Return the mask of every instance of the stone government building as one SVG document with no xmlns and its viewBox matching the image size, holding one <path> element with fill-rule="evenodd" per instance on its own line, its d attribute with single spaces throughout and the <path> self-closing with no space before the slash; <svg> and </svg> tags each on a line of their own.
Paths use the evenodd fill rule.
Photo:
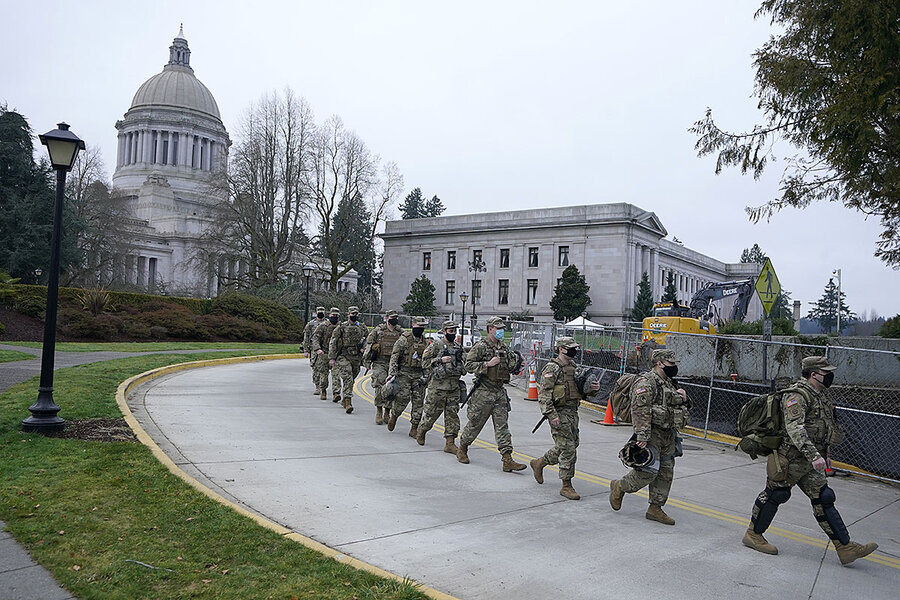
<svg viewBox="0 0 900 600">
<path fill-rule="evenodd" d="M 181 28 L 169 49 L 169 59 L 162 71 L 146 80 L 138 89 L 127 112 L 115 125 L 118 132 L 118 147 L 112 185 L 132 219 L 122 225 L 125 251 L 114 259 L 112 269 L 98 269 L 98 283 L 105 285 L 117 283 L 151 292 L 203 297 L 216 296 L 221 286 L 220 276 L 233 277 L 247 270 L 247 261 L 215 251 L 204 235 L 215 220 L 217 211 L 227 200 L 224 193 L 210 185 L 212 175 L 226 169 L 231 141 L 212 93 L 195 75 L 190 63 L 191 52 Z M 341 290 L 356 291 L 357 273 L 353 270 L 338 282 Z M 315 276 L 310 285 L 317 290 L 324 284 L 319 277 Z M 293 279 L 302 280 L 302 264 L 298 264 Z"/>
<path fill-rule="evenodd" d="M 458 317 L 463 307 L 458 294 L 464 290 L 470 295 L 465 308 L 470 315 L 474 301 L 480 324 L 488 317 L 529 311 L 536 321 L 553 321 L 549 302 L 565 267 L 575 264 L 588 283 L 592 302 L 587 311 L 593 321 L 620 326 L 632 308 L 643 272 L 648 272 L 655 302 L 662 294 L 669 271 L 674 274 L 680 302 L 687 303 L 706 283 L 756 277 L 760 265 L 722 262 L 663 238 L 669 235 L 656 214 L 625 202 L 391 221 L 387 222 L 382 238 L 384 242 L 384 276 L 383 307 L 398 308 L 405 302 L 412 281 L 424 274 L 434 285 L 437 312 Z M 469 260 L 482 260 L 487 271 L 476 274 L 469 269 Z M 748 319 L 762 311 L 758 299 L 754 297 Z"/>
</svg>

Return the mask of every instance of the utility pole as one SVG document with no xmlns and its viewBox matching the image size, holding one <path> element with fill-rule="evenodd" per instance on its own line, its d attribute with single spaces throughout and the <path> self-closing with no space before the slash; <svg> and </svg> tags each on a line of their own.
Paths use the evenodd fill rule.
<svg viewBox="0 0 900 600">
<path fill-rule="evenodd" d="M 839 268 L 835 270 L 834 269 L 833 274 L 836 274 L 838 280 L 837 293 L 837 336 L 841 335 L 840 319 L 841 309 L 841 269 Z"/>
</svg>

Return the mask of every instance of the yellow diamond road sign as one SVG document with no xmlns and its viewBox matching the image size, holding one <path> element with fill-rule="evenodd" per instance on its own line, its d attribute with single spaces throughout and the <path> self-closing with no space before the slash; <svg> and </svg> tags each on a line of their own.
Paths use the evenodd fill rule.
<svg viewBox="0 0 900 600">
<path fill-rule="evenodd" d="M 765 263 L 755 285 L 755 288 L 763 305 L 766 317 L 768 317 L 771 309 L 781 289 L 777 276 L 771 263 L 771 260 L 767 258 Z"/>
</svg>

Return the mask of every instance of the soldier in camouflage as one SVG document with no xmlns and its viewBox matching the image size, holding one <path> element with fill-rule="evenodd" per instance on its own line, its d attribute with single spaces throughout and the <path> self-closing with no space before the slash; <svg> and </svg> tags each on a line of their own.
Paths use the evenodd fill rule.
<svg viewBox="0 0 900 600">
<path fill-rule="evenodd" d="M 559 464 L 559 477 L 563 483 L 559 494 L 570 500 L 579 500 L 580 496 L 573 487 L 571 481 L 575 474 L 576 452 L 579 442 L 579 419 L 578 410 L 580 403 L 586 396 L 579 390 L 575 377 L 575 367 L 574 360 L 579 346 L 573 337 L 559 337 L 556 342 L 557 356 L 550 360 L 543 370 L 540 377 L 538 401 L 542 412 L 550 424 L 554 446 L 542 456 L 530 462 L 535 479 L 540 484 L 544 483 L 543 470 L 547 465 Z M 599 392 L 599 382 L 593 380 L 588 391 L 594 393 Z"/>
<path fill-rule="evenodd" d="M 422 362 L 428 342 L 423 334 L 428 321 L 423 317 L 414 317 L 411 332 L 404 332 L 394 345 L 392 350 L 389 368 L 389 381 L 396 377 L 398 389 L 394 399 L 387 429 L 392 432 L 399 417 L 411 402 L 411 425 L 409 436 L 415 438 L 417 434 L 417 429 L 422 416 L 425 390 L 425 373 Z"/>
<path fill-rule="evenodd" d="M 460 463 L 469 464 L 468 447 L 478 437 L 489 417 L 493 422 L 495 439 L 502 458 L 502 468 L 504 472 L 525 470 L 526 465 L 517 462 L 512 459 L 513 446 L 508 424 L 510 405 L 504 386 L 510 381 L 510 375 L 518 361 L 516 355 L 503 343 L 504 321 L 498 317 L 492 317 L 486 321 L 488 335 L 476 343 L 466 355 L 465 364 L 467 372 L 475 374 L 475 380 L 467 406 L 467 423 L 462 433 L 457 458 Z"/>
<path fill-rule="evenodd" d="M 339 321 L 340 313 L 338 307 L 332 307 L 327 321 L 316 328 L 312 335 L 312 350 L 316 357 L 314 369 L 317 375 L 320 394 L 320 399 L 327 400 L 328 379 L 330 371 L 330 362 L 328 359 L 329 345 L 332 334 Z"/>
<path fill-rule="evenodd" d="M 312 377 L 315 388 L 314 395 L 320 395 L 321 391 L 319 385 L 318 376 L 315 367 L 316 359 L 318 355 L 313 351 L 312 344 L 312 336 L 317 326 L 326 322 L 325 315 L 325 308 L 319 305 L 316 309 L 315 318 L 310 320 L 306 325 L 304 329 L 303 349 L 309 357 L 312 373 Z"/>
<path fill-rule="evenodd" d="M 388 376 L 391 353 L 394 345 L 403 333 L 403 329 L 399 325 L 399 317 L 396 311 L 391 310 L 386 313 L 384 323 L 378 325 L 368 334 L 364 351 L 364 360 L 372 371 L 372 386 L 375 393 L 375 404 L 376 410 L 375 423 L 380 426 L 389 420 L 391 402 L 386 400 L 382 394 L 382 389 Z"/>
<path fill-rule="evenodd" d="M 331 337 L 329 347 L 329 361 L 333 371 L 334 392 L 335 398 L 339 397 L 347 414 L 351 414 L 353 410 L 352 402 L 354 382 L 359 373 L 362 362 L 362 350 L 369 329 L 363 324 L 359 322 L 359 308 L 351 305 L 348 309 L 348 320 L 337 326 Z"/>
<path fill-rule="evenodd" d="M 781 395 L 785 434 L 780 447 L 768 457 L 766 487 L 757 498 L 752 511 L 751 526 L 746 532 L 742 541 L 745 546 L 767 554 L 778 554 L 777 548 L 764 538 L 763 534 L 771 523 L 780 505 L 789 499 L 794 485 L 810 498 L 814 515 L 820 526 L 835 546 L 840 562 L 845 565 L 870 554 L 879 547 L 876 543 L 861 544 L 851 541 L 846 527 L 834 504 L 836 495 L 828 485 L 824 471 L 829 464 L 829 447 L 842 441 L 843 435 L 834 417 L 834 406 L 824 393 L 833 383 L 835 367 L 823 356 L 810 356 L 801 361 L 801 379 L 795 383 L 789 391 Z"/>
<path fill-rule="evenodd" d="M 430 376 L 425 398 L 423 417 L 419 424 L 416 438 L 419 445 L 424 445 L 427 432 L 431 429 L 439 416 L 444 413 L 444 433 L 445 443 L 443 451 L 455 455 L 458 451 L 455 441 L 460 429 L 460 423 L 458 414 L 460 401 L 461 382 L 460 378 L 465 372 L 465 367 L 462 347 L 457 341 L 457 325 L 452 321 L 445 321 L 442 326 L 442 337 L 428 346 L 423 356 L 423 367 Z"/>
<path fill-rule="evenodd" d="M 689 403 L 685 391 L 674 386 L 672 380 L 677 374 L 677 362 L 674 350 L 659 349 L 653 351 L 651 358 L 652 368 L 637 379 L 631 388 L 632 414 L 633 427 L 638 446 L 645 448 L 650 446 L 658 452 L 659 460 L 658 471 L 632 469 L 623 479 L 611 481 L 609 501 L 614 510 L 620 509 L 625 493 L 633 493 L 649 485 L 649 507 L 645 518 L 672 526 L 676 521 L 661 509 L 667 501 L 674 474 L 675 458 L 681 455 L 677 430 L 687 424 Z"/>
</svg>

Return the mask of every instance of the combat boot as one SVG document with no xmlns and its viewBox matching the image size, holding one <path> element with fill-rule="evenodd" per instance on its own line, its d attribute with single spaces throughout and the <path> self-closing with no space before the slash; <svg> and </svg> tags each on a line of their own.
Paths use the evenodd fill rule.
<svg viewBox="0 0 900 600">
<path fill-rule="evenodd" d="M 524 470 L 527 466 L 524 464 L 516 462 L 512 458 L 511 451 L 506 453 L 502 454 L 502 470 L 505 472 L 519 471 Z"/>
<path fill-rule="evenodd" d="M 408 435 L 413 438 L 417 438 L 418 434 L 418 424 L 414 423 L 411 423 L 411 427 Z M 424 433 L 423 435 L 423 445 L 424 443 Z"/>
<path fill-rule="evenodd" d="M 467 455 L 468 444 L 463 444 L 461 443 L 459 447 L 457 452 L 457 456 L 458 462 L 469 465 L 470 461 Z"/>
<path fill-rule="evenodd" d="M 767 541 L 762 534 L 755 533 L 752 528 L 748 528 L 745 533 L 742 542 L 747 547 L 756 550 L 760 552 L 772 555 L 777 555 L 778 553 L 777 547 Z"/>
<path fill-rule="evenodd" d="M 445 437 L 445 445 L 443 450 L 444 452 L 456 455 L 459 450 L 455 444 L 455 437 Z"/>
<path fill-rule="evenodd" d="M 617 511 L 621 508 L 625 493 L 621 488 L 621 480 L 613 480 L 610 484 L 609 502 L 613 510 Z"/>
<path fill-rule="evenodd" d="M 560 495 L 568 499 L 573 500 L 580 500 L 580 496 L 573 487 L 570 479 L 562 479 L 562 486 L 560 491 Z"/>
<path fill-rule="evenodd" d="M 376 406 L 375 424 L 377 425 L 381 425 L 384 423 L 383 416 L 383 407 L 379 406 L 377 408 Z"/>
<path fill-rule="evenodd" d="M 315 395 L 319 395 L 321 394 L 321 390 L 317 387 L 316 387 L 313 393 Z"/>
<path fill-rule="evenodd" d="M 421 446 L 425 446 L 425 438 L 427 431 L 423 428 L 420 427 L 416 429 L 416 436 L 415 434 L 416 442 Z"/>
<path fill-rule="evenodd" d="M 333 403 L 337 403 L 341 402 L 341 397 L 339 394 L 335 394 L 332 399 Z"/>
<path fill-rule="evenodd" d="M 393 431 L 395 427 L 397 419 L 397 415 L 393 414 L 389 418 L 387 426 L 388 431 Z"/>
<path fill-rule="evenodd" d="M 656 521 L 668 525 L 675 525 L 675 520 L 664 512 L 661 506 L 655 504 L 651 504 L 645 516 L 649 520 Z"/>
<path fill-rule="evenodd" d="M 327 400 L 327 392 L 326 390 L 322 390 L 320 394 L 320 399 L 323 400 Z"/>
<path fill-rule="evenodd" d="M 531 460 L 530 465 L 533 471 L 534 479 L 540 484 L 544 484 L 543 470 L 547 463 L 543 456 L 536 459 Z"/>
<path fill-rule="evenodd" d="M 839 558 L 842 565 L 847 565 L 858 559 L 866 556 L 872 553 L 878 548 L 878 544 L 874 543 L 870 543 L 863 545 L 852 541 L 845 545 L 835 541 L 834 544 Z"/>
<path fill-rule="evenodd" d="M 342 401 L 342 406 L 347 414 L 351 414 L 353 412 L 352 399 L 353 398 L 344 398 Z"/>
</svg>

